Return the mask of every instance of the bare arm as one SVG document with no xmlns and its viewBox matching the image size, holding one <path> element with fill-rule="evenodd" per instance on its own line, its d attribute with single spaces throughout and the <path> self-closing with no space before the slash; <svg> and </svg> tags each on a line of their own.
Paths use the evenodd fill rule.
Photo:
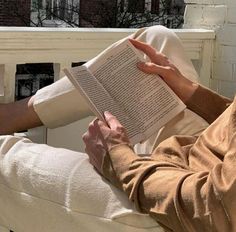
<svg viewBox="0 0 236 232">
<path fill-rule="evenodd" d="M 208 123 L 212 123 L 228 106 L 232 101 L 232 100 L 222 96 L 213 91 L 193 82 L 182 75 L 180 71 L 170 62 L 166 56 L 156 51 L 154 48 L 147 44 L 140 42 L 136 40 L 130 40 L 135 47 L 143 52 L 150 58 L 150 62 L 143 63 L 139 63 L 138 66 L 139 69 L 147 73 L 155 74 L 159 75 L 187 106 L 188 108 L 196 113 L 206 120 Z"/>
<path fill-rule="evenodd" d="M 0 133 L 1 135 L 14 133 L 15 132 L 24 130 L 42 125 L 42 123 L 40 120 L 33 107 L 34 97 L 30 97 L 16 102 L 5 104 L 0 104 Z"/>
</svg>

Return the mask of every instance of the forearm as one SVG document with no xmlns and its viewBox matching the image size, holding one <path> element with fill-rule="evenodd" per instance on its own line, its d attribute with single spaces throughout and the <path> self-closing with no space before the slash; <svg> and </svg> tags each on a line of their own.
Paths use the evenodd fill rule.
<svg viewBox="0 0 236 232">
<path fill-rule="evenodd" d="M 225 111 L 227 107 L 231 104 L 232 100 L 223 96 L 222 96 L 211 90 L 200 85 L 197 85 L 197 87 L 189 96 L 185 102 L 188 108 L 196 113 L 206 120 L 208 123 L 212 123 L 217 117 Z M 182 92 L 187 92 L 184 88 Z M 191 93 L 191 91 L 188 92 Z"/>
<path fill-rule="evenodd" d="M 191 110 L 206 120 L 210 124 L 223 113 L 230 104 L 231 104 L 232 100 L 220 95 L 212 90 L 191 81 L 184 77 L 185 76 L 180 75 L 179 80 L 173 81 L 167 78 L 165 80 L 169 86 L 179 97 L 187 106 Z"/>
<path fill-rule="evenodd" d="M 11 134 L 15 132 L 24 130 L 42 125 L 42 123 L 38 116 L 34 110 L 33 104 L 34 100 L 34 97 L 30 97 L 16 102 L 5 104 L 0 105 L 0 134 Z"/>
<path fill-rule="evenodd" d="M 151 157 L 141 158 L 135 155 L 128 147 L 120 146 L 110 153 L 111 168 L 106 170 L 104 173 L 109 180 L 126 192 L 130 200 L 134 202 L 136 206 L 141 212 L 150 214 L 156 220 L 166 228 L 172 231 L 180 232 L 185 231 L 230 231 L 227 215 L 231 218 L 234 214 L 234 210 L 228 210 L 231 201 L 225 201 L 225 194 L 222 198 L 217 195 L 223 189 L 231 188 L 230 192 L 235 193 L 234 187 L 222 182 L 224 180 L 232 179 L 235 180 L 235 175 L 228 175 L 228 171 L 224 171 L 222 178 L 218 181 L 215 177 L 222 173 L 221 170 L 226 170 L 223 164 L 219 165 L 211 171 L 194 171 L 190 169 L 184 161 L 178 162 L 173 158 L 168 158 L 168 154 L 159 153 L 157 157 Z M 232 167 L 236 164 L 232 163 Z M 111 172 L 112 168 L 114 173 Z"/>
</svg>

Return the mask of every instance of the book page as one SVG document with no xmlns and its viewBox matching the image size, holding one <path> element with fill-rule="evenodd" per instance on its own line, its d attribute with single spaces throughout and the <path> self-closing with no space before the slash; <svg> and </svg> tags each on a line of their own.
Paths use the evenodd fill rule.
<svg viewBox="0 0 236 232">
<path fill-rule="evenodd" d="M 142 138 L 139 138 L 140 134 L 137 127 L 125 113 L 109 94 L 90 72 L 88 70 L 85 66 L 80 66 L 65 71 L 65 73 L 72 82 L 76 88 L 80 91 L 81 95 L 85 97 L 91 109 L 95 114 L 99 118 L 104 121 L 103 115 L 104 111 L 109 111 L 119 119 L 119 120 L 125 127 L 127 129 L 128 135 L 131 139 L 133 143 L 137 143 L 137 140 L 139 140 Z"/>
<path fill-rule="evenodd" d="M 97 79 L 103 86 L 116 103 L 121 106 L 125 112 L 137 126 L 141 132 L 149 136 L 159 128 L 159 129 L 172 118 L 177 114 L 183 110 L 185 106 L 182 102 L 164 82 L 156 75 L 151 75 L 144 73 L 137 68 L 137 62 L 143 59 L 142 55 L 137 51 L 129 41 L 125 41 L 111 51 L 109 51 L 103 55 L 93 63 L 87 64 L 90 70 Z"/>
</svg>

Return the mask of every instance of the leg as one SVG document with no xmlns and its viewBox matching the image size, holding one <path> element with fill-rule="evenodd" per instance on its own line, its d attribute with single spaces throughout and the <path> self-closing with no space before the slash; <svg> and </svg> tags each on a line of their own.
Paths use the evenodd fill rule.
<svg viewBox="0 0 236 232">
<path fill-rule="evenodd" d="M 64 149 L 55 148 L 41 144 L 35 144 L 26 139 L 19 138 L 11 136 L 0 136 L 0 207 L 1 211 L 0 218 L 0 224 L 7 227 L 11 226 L 12 231 L 56 232 L 61 231 L 68 231 L 73 232 L 82 231 L 111 232 L 109 231 L 150 232 L 159 231 L 157 223 L 148 216 L 139 214 L 134 208 L 133 204 L 129 201 L 125 194 L 111 185 L 95 172 L 92 166 L 89 162 L 86 154 L 76 152 Z"/>
<path fill-rule="evenodd" d="M 11 134 L 15 132 L 32 128 L 43 125 L 48 125 L 51 127 L 57 127 L 72 122 L 90 115 L 92 115 L 92 113 L 85 102 L 81 95 L 74 88 L 70 82 L 65 76 L 59 81 L 38 91 L 35 96 L 31 97 L 15 102 L 7 104 L 0 104 L 0 135 Z"/>
<path fill-rule="evenodd" d="M 80 94 L 74 88 L 68 79 L 65 77 L 53 84 L 38 91 L 34 97 L 18 103 L 11 104 L 8 112 L 13 120 L 12 114 L 14 117 L 14 122 L 7 123 L 8 128 L 6 128 L 0 133 L 11 133 L 14 131 L 21 129 L 25 129 L 43 124 L 50 128 L 53 128 L 68 124 L 75 121 L 92 114 L 86 103 Z M 145 29 L 139 29 L 132 37 L 139 39 L 150 44 L 169 57 L 173 62 L 181 71 L 185 75 L 193 80 L 197 80 L 197 74 L 190 61 L 186 57 L 182 46 L 176 35 L 171 31 L 161 26 L 156 26 Z M 14 107 L 18 109 L 17 113 L 11 113 Z M 164 138 L 171 133 L 165 133 L 166 135 L 161 137 Z M 197 131 L 192 131 L 188 133 L 194 134 Z M 177 129 L 172 131 L 178 133 Z M 179 119 L 184 120 L 184 116 Z M 202 125 L 197 129 L 202 128 Z M 173 124 L 178 122 L 176 120 Z M 30 117 L 26 117 L 27 114 Z"/>
<path fill-rule="evenodd" d="M 21 100 L 17 102 L 6 104 L 0 104 L 0 135 L 6 134 L 10 134 L 15 132 L 35 127 L 42 125 L 42 123 L 38 116 L 34 110 L 33 105 L 33 97 L 29 98 L 27 98 L 23 100 Z"/>
<path fill-rule="evenodd" d="M 92 114 L 81 96 L 79 94 L 74 88 L 68 79 L 65 77 L 54 84 L 38 91 L 35 96 L 34 105 L 35 110 L 39 116 L 42 122 L 49 128 L 53 128 L 67 124 L 80 119 Z M 192 79 L 197 81 L 198 76 L 189 59 L 185 56 L 183 47 L 179 39 L 173 32 L 166 28 L 162 26 L 156 26 L 145 29 L 141 29 L 134 34 L 130 36 L 132 37 L 141 40 L 150 44 L 158 50 L 162 52 L 175 62 L 172 62 L 180 69 L 183 74 Z M 116 43 L 111 46 L 116 46 Z"/>
<path fill-rule="evenodd" d="M 80 94 L 74 87 L 66 76 L 58 81 L 44 88 L 39 90 L 34 97 L 33 103 L 35 112 L 36 112 L 44 125 L 50 128 L 54 128 L 65 125 L 86 117 L 93 115 L 86 102 Z"/>
</svg>

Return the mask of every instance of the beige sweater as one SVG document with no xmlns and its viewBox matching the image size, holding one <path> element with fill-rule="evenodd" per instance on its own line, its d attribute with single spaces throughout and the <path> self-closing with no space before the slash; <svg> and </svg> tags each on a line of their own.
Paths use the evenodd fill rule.
<svg viewBox="0 0 236 232">
<path fill-rule="evenodd" d="M 134 202 L 137 207 L 141 212 L 148 213 L 168 231 L 196 231 L 200 232 L 213 231 L 236 231 L 236 138 L 235 134 L 236 130 L 236 100 L 228 107 L 230 100 L 219 95 L 200 86 L 187 104 L 187 107 L 201 116 L 211 124 L 199 137 L 187 136 L 173 136 L 161 143 L 156 149 L 151 156 L 143 157 L 142 158 L 135 154 L 131 148 L 125 145 L 120 145 L 113 148 L 105 158 L 103 168 L 103 172 L 104 176 L 117 186 L 127 193 L 130 200 Z"/>
</svg>

